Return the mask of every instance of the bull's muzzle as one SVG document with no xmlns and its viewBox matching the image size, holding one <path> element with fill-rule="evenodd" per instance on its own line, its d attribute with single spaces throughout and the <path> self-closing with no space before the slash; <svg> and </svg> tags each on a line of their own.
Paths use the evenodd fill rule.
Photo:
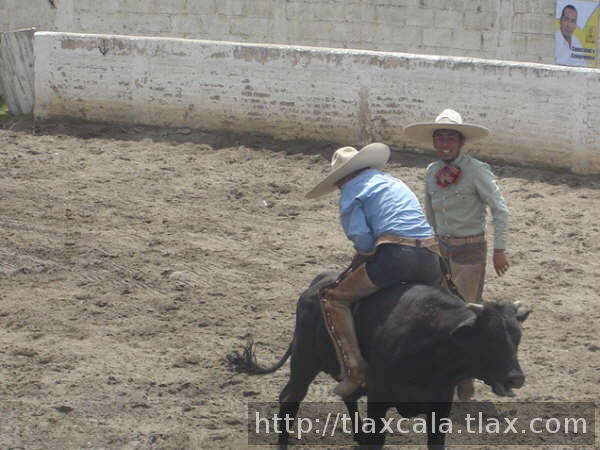
<svg viewBox="0 0 600 450">
<path fill-rule="evenodd" d="M 524 374 L 519 372 L 509 374 L 507 381 L 507 387 L 517 389 L 522 387 L 525 381 L 525 376 Z"/>
</svg>

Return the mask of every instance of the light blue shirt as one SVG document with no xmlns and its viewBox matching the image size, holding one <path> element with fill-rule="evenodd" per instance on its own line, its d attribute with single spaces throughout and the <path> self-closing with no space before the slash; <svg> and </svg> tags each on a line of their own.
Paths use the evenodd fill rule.
<svg viewBox="0 0 600 450">
<path fill-rule="evenodd" d="M 424 239 L 433 235 L 434 231 L 427 221 L 417 197 L 404 182 L 376 169 L 366 169 L 350 180 L 342 185 L 341 193 L 339 202 L 340 220 L 345 233 L 359 253 L 370 253 L 374 248 L 375 242 L 378 237 L 385 233 L 417 239 Z"/>
</svg>

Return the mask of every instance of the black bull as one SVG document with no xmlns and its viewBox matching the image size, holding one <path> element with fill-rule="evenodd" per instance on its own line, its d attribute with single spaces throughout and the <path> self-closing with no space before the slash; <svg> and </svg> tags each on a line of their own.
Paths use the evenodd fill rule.
<svg viewBox="0 0 600 450">
<path fill-rule="evenodd" d="M 478 378 L 490 386 L 498 396 L 513 396 L 512 388 L 521 388 L 525 378 L 517 359 L 517 351 L 521 335 L 520 325 L 531 312 L 515 303 L 486 302 L 482 305 L 466 304 L 443 288 L 418 285 L 398 285 L 376 293 L 360 303 L 355 314 L 356 329 L 362 352 L 369 365 L 367 389 L 352 398 L 344 399 L 352 419 L 357 411 L 357 399 L 367 393 L 367 414 L 382 430 L 387 409 L 394 406 L 403 417 L 411 417 L 423 413 L 427 414 L 427 424 L 434 416 L 436 421 L 449 417 L 454 389 L 458 382 L 467 378 Z M 336 279 L 337 273 L 327 272 L 316 277 L 298 301 L 294 337 L 285 355 L 272 367 L 264 368 L 256 364 L 252 352 L 247 353 L 245 371 L 253 373 L 270 373 L 280 368 L 291 354 L 291 367 L 289 380 L 279 396 L 280 406 L 279 417 L 295 417 L 311 383 L 319 372 L 323 371 L 334 377 L 338 377 L 339 367 L 321 312 L 319 290 Z M 370 433 L 354 437 L 360 444 L 384 445 L 385 433 Z M 428 429 L 428 447 L 443 448 L 445 435 L 434 429 Z M 289 439 L 286 432 L 279 434 L 279 445 L 286 445 Z"/>
</svg>

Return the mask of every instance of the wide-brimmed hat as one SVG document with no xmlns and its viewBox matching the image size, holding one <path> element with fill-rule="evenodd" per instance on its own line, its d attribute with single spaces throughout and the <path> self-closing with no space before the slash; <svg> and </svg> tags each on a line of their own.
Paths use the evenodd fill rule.
<svg viewBox="0 0 600 450">
<path fill-rule="evenodd" d="M 358 170 L 370 167 L 379 169 L 383 167 L 389 159 L 390 155 L 390 150 L 387 145 L 380 143 L 372 143 L 367 145 L 358 151 L 353 147 L 343 147 L 336 150 L 332 157 L 331 164 L 331 171 L 325 178 L 306 194 L 306 198 L 315 198 L 328 193 L 336 189 L 336 182 L 345 177 Z"/>
<path fill-rule="evenodd" d="M 460 114 L 452 109 L 444 109 L 436 118 L 434 122 L 426 122 L 414 123 L 406 126 L 404 130 L 407 137 L 417 142 L 431 144 L 433 133 L 437 130 L 444 129 L 455 130 L 463 134 L 468 142 L 481 139 L 487 137 L 490 133 L 489 129 L 483 126 L 469 123 L 464 123 Z"/>
</svg>

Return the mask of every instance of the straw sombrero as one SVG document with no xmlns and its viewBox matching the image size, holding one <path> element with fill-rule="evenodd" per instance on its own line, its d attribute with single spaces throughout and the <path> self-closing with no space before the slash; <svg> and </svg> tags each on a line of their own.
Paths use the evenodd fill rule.
<svg viewBox="0 0 600 450">
<path fill-rule="evenodd" d="M 487 128 L 482 126 L 463 122 L 461 115 L 457 112 L 451 109 L 446 109 L 436 117 L 435 122 L 428 122 L 414 123 L 407 126 L 404 130 L 407 137 L 417 142 L 431 144 L 433 134 L 436 130 L 443 129 L 456 130 L 463 134 L 467 141 L 472 141 L 482 139 L 488 136 L 491 132 Z"/>
<path fill-rule="evenodd" d="M 329 174 L 311 190 L 306 194 L 306 198 L 312 199 L 326 194 L 336 189 L 336 182 L 350 174 L 358 170 L 370 167 L 379 169 L 383 167 L 387 162 L 390 156 L 390 150 L 387 145 L 380 143 L 372 143 L 365 146 L 359 151 L 352 147 L 343 147 L 339 149 L 333 154 L 331 162 L 331 170 Z"/>
</svg>

